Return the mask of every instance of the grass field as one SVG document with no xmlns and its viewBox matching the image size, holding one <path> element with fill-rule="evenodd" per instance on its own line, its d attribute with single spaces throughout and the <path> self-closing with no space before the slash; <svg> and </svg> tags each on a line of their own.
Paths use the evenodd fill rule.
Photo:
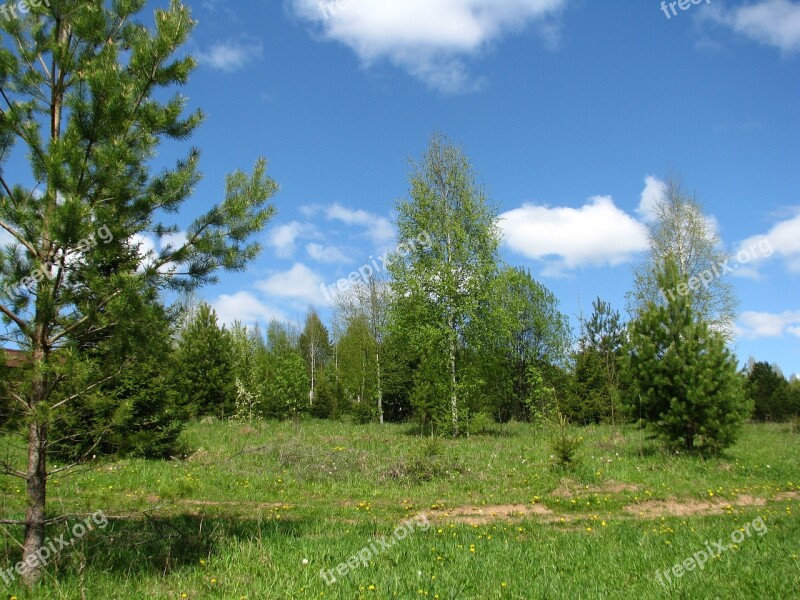
<svg viewBox="0 0 800 600">
<path fill-rule="evenodd" d="M 48 503 L 51 516 L 71 515 L 48 531 L 49 538 L 75 542 L 53 554 L 42 586 L 31 594 L 15 581 L 0 584 L 0 598 L 174 599 L 403 598 L 452 599 L 668 598 L 781 599 L 800 597 L 800 436 L 787 425 L 747 425 L 739 442 L 719 458 L 707 460 L 667 453 L 632 427 L 593 427 L 580 430 L 584 440 L 575 469 L 567 471 L 552 465 L 547 431 L 524 424 L 501 425 L 493 434 L 457 440 L 429 440 L 412 435 L 408 426 L 357 426 L 343 423 L 310 421 L 298 423 L 194 423 L 183 434 L 191 455 L 171 461 L 97 461 L 93 468 L 50 483 Z M 6 476 L 0 489 L 3 519 L 23 515 L 24 489 Z M 20 528 L 5 526 L 0 567 L 7 570 L 19 560 Z M 75 527 L 94 513 L 90 532 Z"/>
</svg>

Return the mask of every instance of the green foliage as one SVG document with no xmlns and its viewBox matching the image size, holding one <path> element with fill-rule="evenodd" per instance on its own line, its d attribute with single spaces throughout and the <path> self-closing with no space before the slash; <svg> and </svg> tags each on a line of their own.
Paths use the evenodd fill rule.
<svg viewBox="0 0 800 600">
<path fill-rule="evenodd" d="M 442 379 L 443 365 L 442 353 L 430 352 L 423 355 L 414 373 L 412 392 L 410 398 L 415 420 L 418 424 L 420 433 L 433 435 L 447 429 L 448 415 L 448 401 L 449 387 L 446 381 Z"/>
<path fill-rule="evenodd" d="M 282 419 L 297 417 L 308 410 L 308 392 L 310 383 L 305 361 L 295 349 L 281 351 L 276 349 L 270 352 L 263 391 L 263 407 L 261 412 L 264 417 Z"/>
<path fill-rule="evenodd" d="M 581 323 L 582 333 L 575 356 L 574 385 L 572 392 L 561 406 L 566 415 L 574 422 L 585 424 L 606 421 L 615 422 L 618 417 L 622 383 L 620 379 L 620 373 L 625 347 L 625 332 L 619 312 L 612 309 L 610 305 L 598 298 L 593 304 L 593 313 L 589 319 Z"/>
<path fill-rule="evenodd" d="M 470 435 L 485 435 L 493 433 L 496 428 L 496 423 L 492 416 L 485 412 L 478 412 L 469 416 L 467 428 Z"/>
<path fill-rule="evenodd" d="M 745 389 L 748 397 L 753 403 L 754 407 L 753 418 L 762 421 L 785 421 L 798 414 L 800 406 L 797 402 L 796 384 L 794 391 L 783 375 L 775 370 L 767 362 L 755 362 L 750 368 L 746 378 Z"/>
<path fill-rule="evenodd" d="M 530 272 L 520 268 L 503 267 L 493 285 L 494 294 L 481 319 L 485 336 L 475 358 L 478 363 L 484 365 L 483 375 L 486 385 L 483 395 L 494 405 L 492 411 L 500 420 L 505 421 L 512 417 L 525 420 L 544 413 L 540 390 L 532 390 L 529 369 L 538 367 L 543 373 L 553 367 L 566 366 L 571 340 L 571 332 L 567 316 L 560 312 L 558 300 L 553 293 L 531 276 Z M 539 398 L 534 409 L 530 399 L 538 394 Z M 546 402 L 552 401 L 552 392 Z"/>
<path fill-rule="evenodd" d="M 382 379 L 383 393 L 384 420 L 388 422 L 402 422 L 411 418 L 413 410 L 410 399 L 413 388 L 413 379 L 415 368 L 418 362 L 415 358 L 415 351 L 404 346 L 402 336 L 390 334 L 386 336 L 383 348 L 383 375 Z"/>
<path fill-rule="evenodd" d="M 327 418 L 335 419 L 340 417 L 344 413 L 346 408 L 343 391 L 336 377 L 335 363 L 328 363 L 319 374 L 317 382 L 316 396 L 313 404 L 309 409 L 309 414 L 313 417 L 322 419 Z"/>
<path fill-rule="evenodd" d="M 654 218 L 647 224 L 649 249 L 643 261 L 634 268 L 634 289 L 627 294 L 629 312 L 636 314 L 647 309 L 649 304 L 665 305 L 677 296 L 685 298 L 691 305 L 692 311 L 728 340 L 732 340 L 738 300 L 733 284 L 720 267 L 729 260 L 721 240 L 694 194 L 688 190 L 680 176 L 673 173 L 667 177 L 656 201 L 650 208 Z M 659 276 L 670 265 L 677 270 L 678 277 L 665 287 Z"/>
<path fill-rule="evenodd" d="M 419 484 L 452 477 L 463 472 L 463 467 L 458 460 L 450 456 L 442 439 L 435 435 L 427 437 L 422 437 L 410 451 L 396 464 L 389 469 L 388 477 L 403 480 L 413 484 Z"/>
<path fill-rule="evenodd" d="M 530 420 L 535 421 L 539 421 L 549 414 L 554 407 L 554 399 L 555 389 L 547 385 L 543 376 L 541 369 L 535 365 L 529 365 L 526 374 L 528 390 L 528 394 L 525 400 Z"/>
<path fill-rule="evenodd" d="M 391 330 L 403 330 L 419 356 L 443 346 L 445 361 L 427 364 L 426 368 L 435 380 L 434 387 L 444 386 L 445 394 L 425 391 L 426 402 L 443 400 L 450 417 L 450 432 L 457 436 L 459 428 L 459 379 L 463 383 L 464 373 L 458 361 L 458 352 L 474 346 L 485 325 L 476 321 L 482 307 L 491 299 L 491 284 L 497 272 L 499 239 L 496 207 L 488 200 L 482 187 L 477 184 L 472 167 L 463 152 L 441 135 L 434 135 L 421 161 L 413 164 L 409 180 L 409 197 L 397 204 L 398 251 L 389 264 L 395 301 L 392 307 Z M 440 367 L 441 371 L 434 373 L 433 366 Z M 439 333 L 431 337 L 433 330 Z"/>
<path fill-rule="evenodd" d="M 264 342 L 257 327 L 252 331 L 237 321 L 230 330 L 230 338 L 233 361 L 234 382 L 236 398 L 234 418 L 240 421 L 248 422 L 261 416 L 261 410 L 263 402 L 263 375 L 265 371 L 267 352 Z"/>
<path fill-rule="evenodd" d="M 578 463 L 578 459 L 577 454 L 583 444 L 583 438 L 576 432 L 571 431 L 567 418 L 562 414 L 558 412 L 558 425 L 554 434 L 549 440 L 549 444 L 554 456 L 554 463 L 558 468 L 567 469 L 574 469 Z"/>
<path fill-rule="evenodd" d="M 713 329 L 693 310 L 691 302 L 684 296 L 676 295 L 664 305 L 650 304 L 631 325 L 631 354 L 626 368 L 632 391 L 628 406 L 631 416 L 638 416 L 660 436 L 672 444 L 680 444 L 685 450 L 716 453 L 732 444 L 743 421 L 750 409 L 743 392 L 735 358 L 726 347 L 724 337 Z M 659 277 L 659 284 L 665 289 L 670 289 L 682 281 L 675 264 L 669 263 Z"/>
<path fill-rule="evenodd" d="M 51 413 L 51 436 L 49 448 L 53 455 L 64 460 L 77 461 L 92 455 L 112 455 L 128 457 L 163 458 L 180 455 L 183 450 L 177 442 L 185 421 L 185 414 L 179 405 L 179 397 L 170 374 L 172 332 L 171 319 L 158 304 L 149 303 L 136 309 L 149 314 L 150 319 L 125 323 L 125 335 L 104 340 L 80 353 L 63 353 L 64 366 L 71 373 L 58 393 L 61 399 L 74 395 L 69 410 L 58 410 Z M 100 386 L 91 389 L 91 382 L 104 381 Z"/>
<path fill-rule="evenodd" d="M 44 544 L 46 524 L 48 426 L 57 418 L 67 427 L 77 401 L 91 405 L 110 373 L 94 356 L 79 356 L 99 345 L 116 343 L 151 316 L 139 300 L 162 303 L 161 292 L 190 290 L 214 281 L 219 270 L 242 271 L 258 254 L 261 246 L 252 240 L 275 213 L 269 201 L 278 187 L 266 174 L 266 161 L 258 159 L 251 175 L 238 171 L 228 175 L 223 199 L 182 227 L 184 242 L 170 243 L 179 229 L 177 222 L 163 222 L 176 216 L 200 180 L 199 152 L 192 147 L 174 165 L 153 169 L 162 142 L 184 142 L 204 120 L 200 110 L 186 114 L 189 100 L 174 91 L 187 83 L 197 61 L 180 48 L 189 40 L 195 23 L 188 8 L 175 0 L 155 10 L 147 25 L 137 14 L 144 8 L 145 1 L 56 0 L 32 3 L 16 18 L 1 17 L 0 84 L 4 96 L 0 124 L 0 224 L 12 241 L 0 248 L 0 300 L 7 328 L 5 336 L 31 355 L 30 370 L 18 387 L 20 407 L 32 426 L 28 428 L 28 446 L 32 458 L 26 470 L 30 508 L 22 558 L 29 559 Z M 140 395 L 134 382 L 120 383 L 121 404 L 110 411 L 116 419 L 110 427 L 139 420 L 139 413 L 164 414 L 162 400 L 152 400 L 164 390 L 157 386 Z M 192 403 L 215 403 L 201 408 L 222 409 L 231 399 L 203 393 L 189 398 Z M 41 561 L 28 561 L 23 577 L 28 585 L 36 582 L 43 572 Z M 139 437 L 126 451 L 149 452 L 157 445 Z M 183 379 L 182 387 L 194 393 L 204 384 Z M 28 164 L 6 168 L 12 156 Z M 226 389 L 221 372 L 213 385 Z M 157 251 L 143 252 L 146 238 Z M 163 435 L 171 438 L 175 429 L 167 427 Z M 75 373 L 66 367 L 81 366 Z"/>
<path fill-rule="evenodd" d="M 353 423 L 363 425 L 371 423 L 376 421 L 377 416 L 375 407 L 371 403 L 363 402 L 355 402 L 351 404 L 350 412 L 352 416 Z"/>
<path fill-rule="evenodd" d="M 374 367 L 374 357 L 375 341 L 370 330 L 368 321 L 364 314 L 358 314 L 349 320 L 347 327 L 339 341 L 338 348 L 338 365 L 340 382 L 346 399 L 353 403 L 367 402 L 371 406 L 377 395 L 377 382 L 376 371 Z"/>
<path fill-rule="evenodd" d="M 299 350 L 306 363 L 310 385 L 308 396 L 310 408 L 313 408 L 317 394 L 317 379 L 327 363 L 330 359 L 332 353 L 329 332 L 320 319 L 317 311 L 312 308 L 308 312 L 303 330 L 298 339 Z"/>
<path fill-rule="evenodd" d="M 230 334 L 218 326 L 216 312 L 206 304 L 201 304 L 193 318 L 182 332 L 175 355 L 174 366 L 174 375 L 175 387 L 181 395 L 180 402 L 187 414 L 193 418 L 200 416 L 232 417 L 235 413 L 236 396 L 233 345 Z"/>
</svg>

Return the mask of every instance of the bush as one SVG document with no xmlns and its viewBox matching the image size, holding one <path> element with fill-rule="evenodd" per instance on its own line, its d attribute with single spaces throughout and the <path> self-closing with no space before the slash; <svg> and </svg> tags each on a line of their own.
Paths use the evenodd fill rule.
<svg viewBox="0 0 800 600">
<path fill-rule="evenodd" d="M 375 407 L 373 407 L 371 403 L 364 401 L 360 402 L 356 402 L 352 403 L 351 408 L 352 419 L 355 424 L 363 425 L 371 423 L 375 421 L 377 412 Z"/>
<path fill-rule="evenodd" d="M 422 483 L 455 475 L 462 472 L 463 468 L 457 460 L 447 456 L 442 441 L 439 437 L 434 436 L 424 438 L 412 451 L 398 463 L 388 470 L 387 477 L 394 479 L 403 479 L 415 483 Z"/>
<path fill-rule="evenodd" d="M 492 416 L 485 412 L 478 412 L 472 416 L 468 423 L 467 429 L 470 435 L 484 435 L 492 433 L 495 428 L 495 422 Z"/>
</svg>

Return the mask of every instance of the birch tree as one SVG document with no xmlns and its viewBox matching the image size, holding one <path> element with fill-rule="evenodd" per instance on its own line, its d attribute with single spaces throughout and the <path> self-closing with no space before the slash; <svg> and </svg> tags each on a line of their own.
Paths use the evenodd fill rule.
<svg viewBox="0 0 800 600">
<path fill-rule="evenodd" d="M 644 311 L 650 302 L 663 306 L 677 295 L 687 296 L 694 311 L 731 341 L 738 303 L 733 285 L 728 276 L 730 256 L 725 252 L 712 220 L 704 214 L 702 207 L 678 175 L 672 174 L 665 181 L 661 195 L 654 204 L 648 229 L 649 250 L 644 260 L 634 268 L 634 288 L 628 295 L 628 309 L 634 315 Z M 663 270 L 668 262 L 675 260 L 682 287 L 665 291 L 659 287 L 657 274 Z"/>
<path fill-rule="evenodd" d="M 441 348 L 446 356 L 446 382 L 452 435 L 459 434 L 459 349 L 468 346 L 474 328 L 481 325 L 473 321 L 483 303 L 488 300 L 498 267 L 499 233 L 496 208 L 476 180 L 471 164 L 461 150 L 438 133 L 431 138 L 427 151 L 419 162 L 411 163 L 409 197 L 397 203 L 398 250 L 391 258 L 389 268 L 392 277 L 394 325 L 404 330 L 413 345 L 421 349 Z"/>
</svg>

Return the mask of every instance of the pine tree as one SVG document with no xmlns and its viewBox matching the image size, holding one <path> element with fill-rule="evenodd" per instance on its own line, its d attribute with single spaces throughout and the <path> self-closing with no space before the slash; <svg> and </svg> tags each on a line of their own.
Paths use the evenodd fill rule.
<svg viewBox="0 0 800 600">
<path fill-rule="evenodd" d="M 23 581 L 33 585 L 43 571 L 35 555 L 45 542 L 48 432 L 51 419 L 70 409 L 74 395 L 59 397 L 59 390 L 72 376 L 70 357 L 101 336 L 112 337 L 123 329 L 120 324 L 148 316 L 131 312 L 132 299 L 155 290 L 189 290 L 213 281 L 218 270 L 241 270 L 259 254 L 260 246 L 251 239 L 275 213 L 269 200 L 278 187 L 266 174 L 266 162 L 259 159 L 251 175 L 238 171 L 227 177 L 224 199 L 187 225 L 184 243 L 166 244 L 166 237 L 178 232 L 177 225 L 160 221 L 178 212 L 199 181 L 199 151 L 192 149 L 172 167 L 154 173 L 151 162 L 163 140 L 185 141 L 204 119 L 201 111 L 185 114 L 187 99 L 169 89 L 186 83 L 197 62 L 188 54 L 177 55 L 195 27 L 189 10 L 176 0 L 156 10 L 150 28 L 136 18 L 145 3 L 96 0 L 62 0 L 45 3 L 28 3 L 28 10 L 13 19 L 0 19 L 3 34 L 0 55 L 1 114 L 0 123 L 0 163 L 16 153 L 27 158 L 29 172 L 0 170 L 0 227 L 13 241 L 0 251 L 0 311 L 10 327 L 7 336 L 26 352 L 29 369 L 24 383 L 15 389 L 15 406 L 21 407 L 27 420 L 27 465 L 21 469 L 3 463 L 3 472 L 26 481 L 27 504 L 23 550 Z M 155 239 L 158 250 L 143 256 L 137 241 L 144 235 Z M 99 379 L 77 393 L 86 394 L 102 383 Z"/>
<path fill-rule="evenodd" d="M 188 416 L 192 418 L 211 415 L 219 417 L 232 416 L 235 409 L 235 377 L 232 341 L 229 333 L 218 326 L 216 313 L 208 304 L 201 304 L 194 318 L 182 333 L 174 361 L 174 375 L 175 385 L 181 395 L 180 402 Z"/>
<path fill-rule="evenodd" d="M 613 424 L 616 420 L 620 395 L 620 368 L 625 342 L 625 331 L 619 312 L 615 310 L 607 303 L 598 298 L 592 303 L 593 311 L 589 319 L 581 322 L 582 332 L 575 358 L 575 376 L 573 402 L 577 410 L 568 415 L 572 420 L 585 423 L 609 419 Z"/>
<path fill-rule="evenodd" d="M 716 453 L 734 442 L 740 425 L 749 413 L 749 406 L 744 396 L 735 356 L 726 348 L 724 336 L 696 314 L 687 296 L 676 295 L 660 306 L 651 302 L 633 322 L 630 331 L 631 351 L 627 365 L 627 374 L 632 386 L 628 409 L 633 416 L 639 416 L 658 435 L 672 444 L 679 444 L 687 451 Z M 667 260 L 665 268 L 658 276 L 658 283 L 666 289 L 683 281 L 674 260 Z"/>
</svg>

